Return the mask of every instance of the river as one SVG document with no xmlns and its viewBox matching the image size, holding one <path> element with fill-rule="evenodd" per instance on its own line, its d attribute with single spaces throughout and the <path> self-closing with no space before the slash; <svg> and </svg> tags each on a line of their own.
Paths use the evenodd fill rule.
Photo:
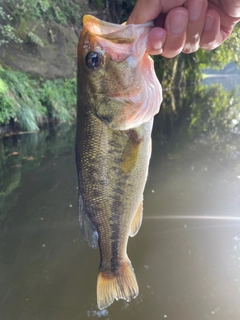
<svg viewBox="0 0 240 320">
<path fill-rule="evenodd" d="M 220 115 L 215 113 L 213 117 L 216 121 L 206 128 L 206 114 L 198 121 L 199 107 L 203 106 L 200 93 L 188 106 L 192 110 L 187 122 L 182 118 L 180 122 L 176 113 L 162 126 L 161 113 L 156 117 L 153 135 L 153 150 L 148 179 L 144 195 L 144 219 L 139 234 L 129 240 L 128 253 L 136 273 L 140 290 L 139 296 L 128 303 L 122 300 L 116 302 L 107 309 L 99 311 L 96 304 L 96 279 L 99 262 L 99 252 L 88 247 L 82 238 L 77 218 L 77 179 L 74 158 L 74 127 L 63 125 L 38 133 L 28 134 L 0 139 L 0 279 L 0 320 L 79 320 L 100 318 L 106 320 L 161 320 L 203 320 L 207 319 L 228 320 L 239 320 L 240 316 L 240 152 L 239 125 L 239 110 L 233 103 L 226 106 L 229 96 L 229 91 L 226 100 L 222 99 L 226 113 L 218 105 Z M 207 92 L 204 103 L 213 114 L 218 108 L 212 109 L 213 96 Z M 188 102 L 183 94 L 181 99 L 176 99 L 175 106 L 177 110 Z M 226 125 L 221 119 L 229 119 Z M 198 92 L 202 92 L 202 86 Z"/>
</svg>

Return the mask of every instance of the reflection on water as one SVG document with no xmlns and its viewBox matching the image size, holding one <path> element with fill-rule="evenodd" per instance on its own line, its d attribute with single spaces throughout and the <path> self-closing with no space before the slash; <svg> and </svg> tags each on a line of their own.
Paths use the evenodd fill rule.
<svg viewBox="0 0 240 320">
<path fill-rule="evenodd" d="M 173 215 L 165 215 L 158 216 L 160 215 L 157 215 L 153 216 L 148 216 L 143 219 L 147 220 L 170 220 L 174 219 L 174 220 L 178 219 L 183 220 L 215 220 L 222 221 L 220 220 L 231 221 L 240 221 L 240 217 L 224 216 L 208 216 L 204 215 L 200 216 L 193 215 L 195 216 L 187 215 L 177 215 L 179 216 Z"/>
<path fill-rule="evenodd" d="M 212 74 L 214 75 L 209 75 L 203 80 L 203 84 L 206 85 L 210 85 L 214 83 L 219 84 L 219 83 L 223 86 L 225 90 L 233 90 L 237 85 L 239 89 L 240 79 L 240 75 L 221 75 L 223 76 L 216 75 Z M 239 91 L 238 89 L 238 93 L 240 96 L 240 89 Z"/>
<path fill-rule="evenodd" d="M 240 316 L 240 145 L 239 134 L 226 130 L 217 130 L 212 126 L 214 134 L 203 134 L 198 125 L 196 132 L 191 127 L 194 112 L 187 113 L 185 118 L 176 112 L 173 117 L 164 109 L 165 125 L 160 117 L 156 117 L 153 139 L 153 152 L 144 199 L 144 220 L 139 234 L 129 241 L 129 255 L 135 268 L 140 290 L 139 296 L 129 303 L 122 301 L 116 302 L 106 310 L 98 311 L 96 304 L 96 280 L 99 261 L 98 252 L 88 247 L 82 239 L 77 219 L 77 183 L 74 159 L 74 128 L 65 127 L 42 133 L 0 140 L 0 281 L 0 320 L 62 320 L 103 319 L 108 320 L 157 319 L 201 320 L 205 319 L 238 320 Z M 168 100 L 175 101 L 176 110 L 180 108 L 183 112 L 201 106 L 204 95 L 201 88 L 194 88 L 199 100 L 192 100 L 184 94 L 178 92 Z M 213 100 L 206 90 L 206 104 Z M 227 115 L 231 114 L 231 108 L 227 108 Z M 203 119 L 197 119 L 201 124 Z"/>
</svg>

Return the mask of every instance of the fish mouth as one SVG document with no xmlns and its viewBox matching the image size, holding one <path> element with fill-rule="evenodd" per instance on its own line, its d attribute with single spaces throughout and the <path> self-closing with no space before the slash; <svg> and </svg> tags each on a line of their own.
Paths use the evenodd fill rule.
<svg viewBox="0 0 240 320">
<path fill-rule="evenodd" d="M 133 24 L 116 24 L 100 20 L 97 18 L 93 16 L 89 15 L 85 15 L 83 18 L 83 24 L 84 28 L 90 32 L 92 34 L 96 36 L 103 37 L 110 40 L 114 42 L 114 38 L 118 44 L 122 42 L 125 43 L 127 42 L 130 43 L 134 42 L 134 41 L 136 37 L 135 30 L 136 29 L 132 28 Z M 153 21 L 151 21 L 146 23 L 138 25 L 138 26 L 147 27 L 153 27 L 154 25 Z M 118 34 L 119 31 L 119 36 Z"/>
<path fill-rule="evenodd" d="M 107 22 L 105 21 L 100 20 L 93 16 L 89 15 L 85 15 L 83 18 L 83 26 L 91 33 L 95 35 L 101 36 L 107 34 L 115 32 L 122 29 L 124 26 Z"/>
</svg>

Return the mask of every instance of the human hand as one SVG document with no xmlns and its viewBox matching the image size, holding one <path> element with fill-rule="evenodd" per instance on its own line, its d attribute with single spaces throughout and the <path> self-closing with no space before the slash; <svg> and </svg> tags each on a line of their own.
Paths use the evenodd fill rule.
<svg viewBox="0 0 240 320">
<path fill-rule="evenodd" d="M 197 51 L 200 47 L 207 50 L 211 50 L 217 47 L 228 38 L 237 22 L 240 21 L 240 0 L 137 0 L 136 4 L 127 22 L 128 23 L 144 23 L 151 20 L 155 20 L 155 26 L 150 32 L 148 38 L 148 45 L 147 52 L 154 55 L 159 54 L 165 57 L 170 58 L 175 56 L 181 52 L 190 53 Z"/>
</svg>

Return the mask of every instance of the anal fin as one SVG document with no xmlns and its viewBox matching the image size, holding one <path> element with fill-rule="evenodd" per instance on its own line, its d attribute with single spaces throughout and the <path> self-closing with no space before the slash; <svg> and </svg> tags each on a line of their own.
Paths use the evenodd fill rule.
<svg viewBox="0 0 240 320">
<path fill-rule="evenodd" d="M 131 226 L 129 236 L 133 237 L 134 236 L 137 234 L 140 228 L 142 223 L 143 213 L 143 202 L 141 199 L 141 201 L 136 212 L 133 220 Z"/>
<path fill-rule="evenodd" d="M 98 233 L 96 229 L 92 224 L 89 219 L 86 212 L 85 211 L 83 203 L 82 197 L 83 196 L 79 195 L 79 202 L 78 213 L 80 226 L 83 236 L 84 240 L 88 243 L 89 246 L 95 249 L 98 245 Z"/>
</svg>

